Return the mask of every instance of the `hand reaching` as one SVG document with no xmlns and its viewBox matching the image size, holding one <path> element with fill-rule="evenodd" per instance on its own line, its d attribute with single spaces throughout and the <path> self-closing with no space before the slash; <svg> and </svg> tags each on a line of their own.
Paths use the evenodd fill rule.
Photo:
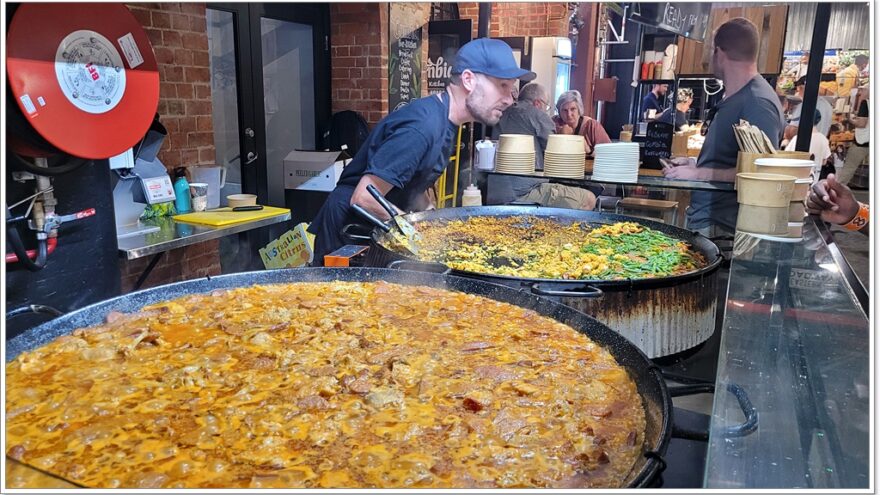
<svg viewBox="0 0 880 495">
<path fill-rule="evenodd" d="M 666 178 L 672 179 L 695 180 L 707 180 L 706 174 L 706 170 L 696 167 L 696 161 L 691 157 L 678 157 L 669 161 L 675 166 L 664 168 L 662 172 Z"/>
<path fill-rule="evenodd" d="M 676 167 L 683 166 L 689 166 L 696 167 L 696 159 L 692 157 L 676 157 L 668 160 Z"/>
<path fill-rule="evenodd" d="M 839 225 L 845 224 L 855 217 L 860 207 L 851 190 L 839 182 L 834 174 L 829 174 L 827 178 L 819 181 L 812 185 L 811 189 L 806 201 L 806 210 L 812 214 L 819 214 L 822 220 Z"/>
</svg>

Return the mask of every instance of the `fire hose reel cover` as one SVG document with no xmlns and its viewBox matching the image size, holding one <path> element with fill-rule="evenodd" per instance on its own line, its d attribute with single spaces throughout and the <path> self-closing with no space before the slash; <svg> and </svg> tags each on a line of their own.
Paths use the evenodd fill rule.
<svg viewBox="0 0 880 495">
<path fill-rule="evenodd" d="M 7 37 L 7 72 L 11 90 L 22 113 L 34 129 L 49 143 L 68 154 L 88 159 L 103 159 L 118 155 L 135 145 L 146 133 L 157 110 L 159 98 L 159 76 L 157 63 L 147 36 L 137 20 L 124 5 L 107 3 L 25 3 L 19 7 L 12 18 Z"/>
</svg>

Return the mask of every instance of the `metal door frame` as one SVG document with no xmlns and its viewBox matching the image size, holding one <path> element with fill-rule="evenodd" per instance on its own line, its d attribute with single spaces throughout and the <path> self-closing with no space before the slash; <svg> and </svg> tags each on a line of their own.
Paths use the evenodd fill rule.
<svg viewBox="0 0 880 495">
<path fill-rule="evenodd" d="M 270 168 L 266 161 L 266 150 L 264 96 L 262 75 L 261 17 L 310 25 L 313 32 L 313 52 L 315 83 L 315 125 L 316 145 L 320 147 L 322 134 L 329 122 L 331 113 L 330 94 L 331 72 L 329 48 L 330 40 L 329 4 L 213 3 L 208 3 L 206 8 L 232 13 L 234 26 L 240 152 L 241 158 L 242 192 L 257 194 L 259 204 L 286 207 L 283 180 L 270 180 L 270 177 L 283 178 L 283 164 L 274 164 Z"/>
</svg>

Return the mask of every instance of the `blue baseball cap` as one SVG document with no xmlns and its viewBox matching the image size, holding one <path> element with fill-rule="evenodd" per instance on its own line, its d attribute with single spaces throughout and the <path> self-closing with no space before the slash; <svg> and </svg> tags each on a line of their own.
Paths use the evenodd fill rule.
<svg viewBox="0 0 880 495">
<path fill-rule="evenodd" d="M 462 46 L 457 52 L 453 66 L 452 74 L 460 74 L 466 70 L 501 79 L 517 79 L 528 81 L 535 79 L 535 73 L 519 67 L 514 58 L 512 50 L 505 42 L 497 39 L 480 38 L 471 41 Z"/>
</svg>

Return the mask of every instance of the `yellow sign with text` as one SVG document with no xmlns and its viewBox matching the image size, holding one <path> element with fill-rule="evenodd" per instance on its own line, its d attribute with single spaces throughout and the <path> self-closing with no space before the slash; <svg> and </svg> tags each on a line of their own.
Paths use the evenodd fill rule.
<svg viewBox="0 0 880 495">
<path fill-rule="evenodd" d="M 292 268 L 306 265 L 312 261 L 314 236 L 306 231 L 308 224 L 300 223 L 293 229 L 288 231 L 259 250 L 264 265 L 266 269 Z"/>
</svg>

